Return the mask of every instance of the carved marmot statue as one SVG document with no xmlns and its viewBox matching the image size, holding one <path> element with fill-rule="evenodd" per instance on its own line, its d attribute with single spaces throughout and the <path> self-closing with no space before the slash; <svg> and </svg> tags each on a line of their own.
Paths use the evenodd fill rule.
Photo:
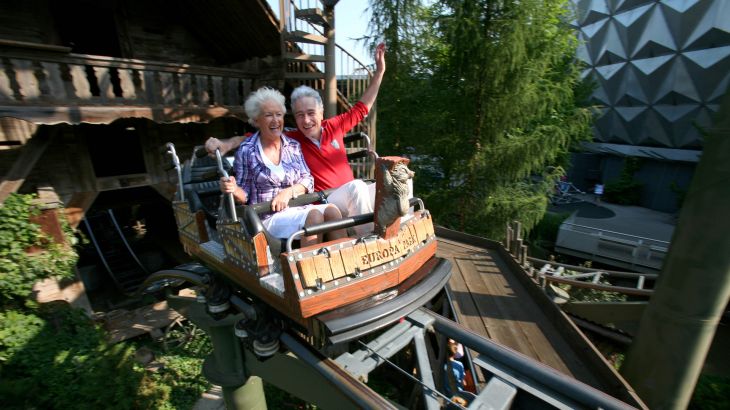
<svg viewBox="0 0 730 410">
<path fill-rule="evenodd" d="M 383 157 L 378 160 L 376 175 L 376 184 L 378 182 L 375 205 L 375 229 L 377 234 L 386 237 L 386 229 L 402 216 L 406 215 L 409 208 L 408 180 L 413 178 L 414 174 L 407 166 L 409 160 L 405 158 L 395 157 Z"/>
</svg>

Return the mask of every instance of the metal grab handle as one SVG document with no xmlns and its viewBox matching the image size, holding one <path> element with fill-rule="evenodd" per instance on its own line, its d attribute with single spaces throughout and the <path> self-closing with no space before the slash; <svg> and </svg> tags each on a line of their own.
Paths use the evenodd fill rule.
<svg viewBox="0 0 730 410">
<path fill-rule="evenodd" d="M 238 219 L 237 217 L 234 197 L 232 193 L 224 194 L 226 202 L 227 202 L 228 214 L 231 219 L 235 221 Z M 227 179 L 230 178 L 228 174 L 225 170 L 223 166 L 221 154 L 219 149 L 215 149 L 216 157 L 218 167 L 218 171 L 221 176 Z"/>
<path fill-rule="evenodd" d="M 176 169 L 178 181 L 178 185 L 179 201 L 185 201 L 184 194 L 182 175 L 180 162 L 175 149 L 174 145 L 170 142 L 165 144 L 166 149 L 166 153 L 171 155 L 174 167 Z"/>
</svg>

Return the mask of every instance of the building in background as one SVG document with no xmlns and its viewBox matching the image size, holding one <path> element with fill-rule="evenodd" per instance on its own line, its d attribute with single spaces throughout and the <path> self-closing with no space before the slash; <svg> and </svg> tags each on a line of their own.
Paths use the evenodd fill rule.
<svg viewBox="0 0 730 410">
<path fill-rule="evenodd" d="M 634 165 L 638 167 L 633 179 L 642 184 L 639 206 L 672 213 L 677 210 L 683 191 L 687 188 L 703 147 L 703 130 L 713 126 L 713 118 L 730 83 L 730 0 L 574 0 L 576 15 L 575 25 L 581 42 L 577 57 L 587 65 L 582 75 L 596 83 L 590 100 L 601 110 L 594 128 L 594 140 L 586 145 L 583 152 L 574 154 L 569 177 L 580 188 L 588 190 L 598 181 L 606 182 L 609 190 L 611 182 L 618 180 L 628 158 L 635 158 Z"/>
</svg>

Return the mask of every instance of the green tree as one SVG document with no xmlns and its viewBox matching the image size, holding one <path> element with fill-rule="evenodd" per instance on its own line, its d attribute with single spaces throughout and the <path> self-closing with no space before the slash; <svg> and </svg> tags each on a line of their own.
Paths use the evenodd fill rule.
<svg viewBox="0 0 730 410">
<path fill-rule="evenodd" d="M 576 106 L 575 91 L 579 82 L 578 67 L 574 55 L 576 40 L 571 28 L 565 24 L 569 17 L 566 0 L 527 0 L 516 2 L 489 0 L 445 0 L 427 8 L 419 6 L 413 14 L 374 14 L 374 18 L 386 18 L 383 23 L 371 25 L 371 30 L 380 26 L 384 37 L 401 34 L 389 25 L 405 25 L 422 31 L 412 35 L 418 42 L 389 41 L 389 53 L 399 56 L 398 76 L 389 78 L 400 85 L 383 80 L 384 100 L 379 99 L 379 148 L 409 146 L 416 153 L 417 189 L 441 224 L 494 238 L 502 238 L 507 221 L 518 219 L 529 229 L 539 221 L 544 213 L 555 181 L 562 173 L 568 150 L 577 141 L 589 137 L 589 112 Z M 370 0 L 373 11 L 392 3 L 381 0 Z M 392 127 L 390 116 L 396 116 L 407 126 Z M 388 98 L 388 89 L 398 90 L 397 98 Z M 432 178 L 419 180 L 429 170 Z M 405 60 L 403 55 L 420 57 Z"/>
<path fill-rule="evenodd" d="M 370 3 L 372 18 L 369 24 L 370 35 L 363 38 L 369 45 L 372 51 L 382 41 L 387 45 L 386 62 L 387 67 L 377 101 L 379 137 L 378 151 L 389 154 L 402 154 L 405 147 L 409 146 L 408 137 L 413 135 L 414 117 L 418 112 L 420 96 L 418 90 L 423 90 L 422 85 L 428 78 L 420 72 L 429 64 L 429 60 L 416 50 L 425 49 L 429 37 L 429 31 L 425 29 L 427 8 L 423 6 L 421 0 L 406 0 L 384 1 L 377 0 Z"/>
</svg>

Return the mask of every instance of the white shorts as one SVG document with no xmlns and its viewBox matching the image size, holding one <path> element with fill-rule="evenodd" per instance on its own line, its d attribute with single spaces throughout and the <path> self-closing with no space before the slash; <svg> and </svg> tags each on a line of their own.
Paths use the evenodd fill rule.
<svg viewBox="0 0 730 410">
<path fill-rule="evenodd" d="M 306 218 L 309 212 L 313 210 L 317 210 L 324 214 L 325 210 L 329 205 L 325 204 L 319 205 L 307 205 L 287 208 L 282 211 L 275 213 L 271 216 L 263 221 L 263 225 L 272 236 L 283 239 L 289 238 L 295 232 L 303 228 L 305 224 Z"/>
</svg>

